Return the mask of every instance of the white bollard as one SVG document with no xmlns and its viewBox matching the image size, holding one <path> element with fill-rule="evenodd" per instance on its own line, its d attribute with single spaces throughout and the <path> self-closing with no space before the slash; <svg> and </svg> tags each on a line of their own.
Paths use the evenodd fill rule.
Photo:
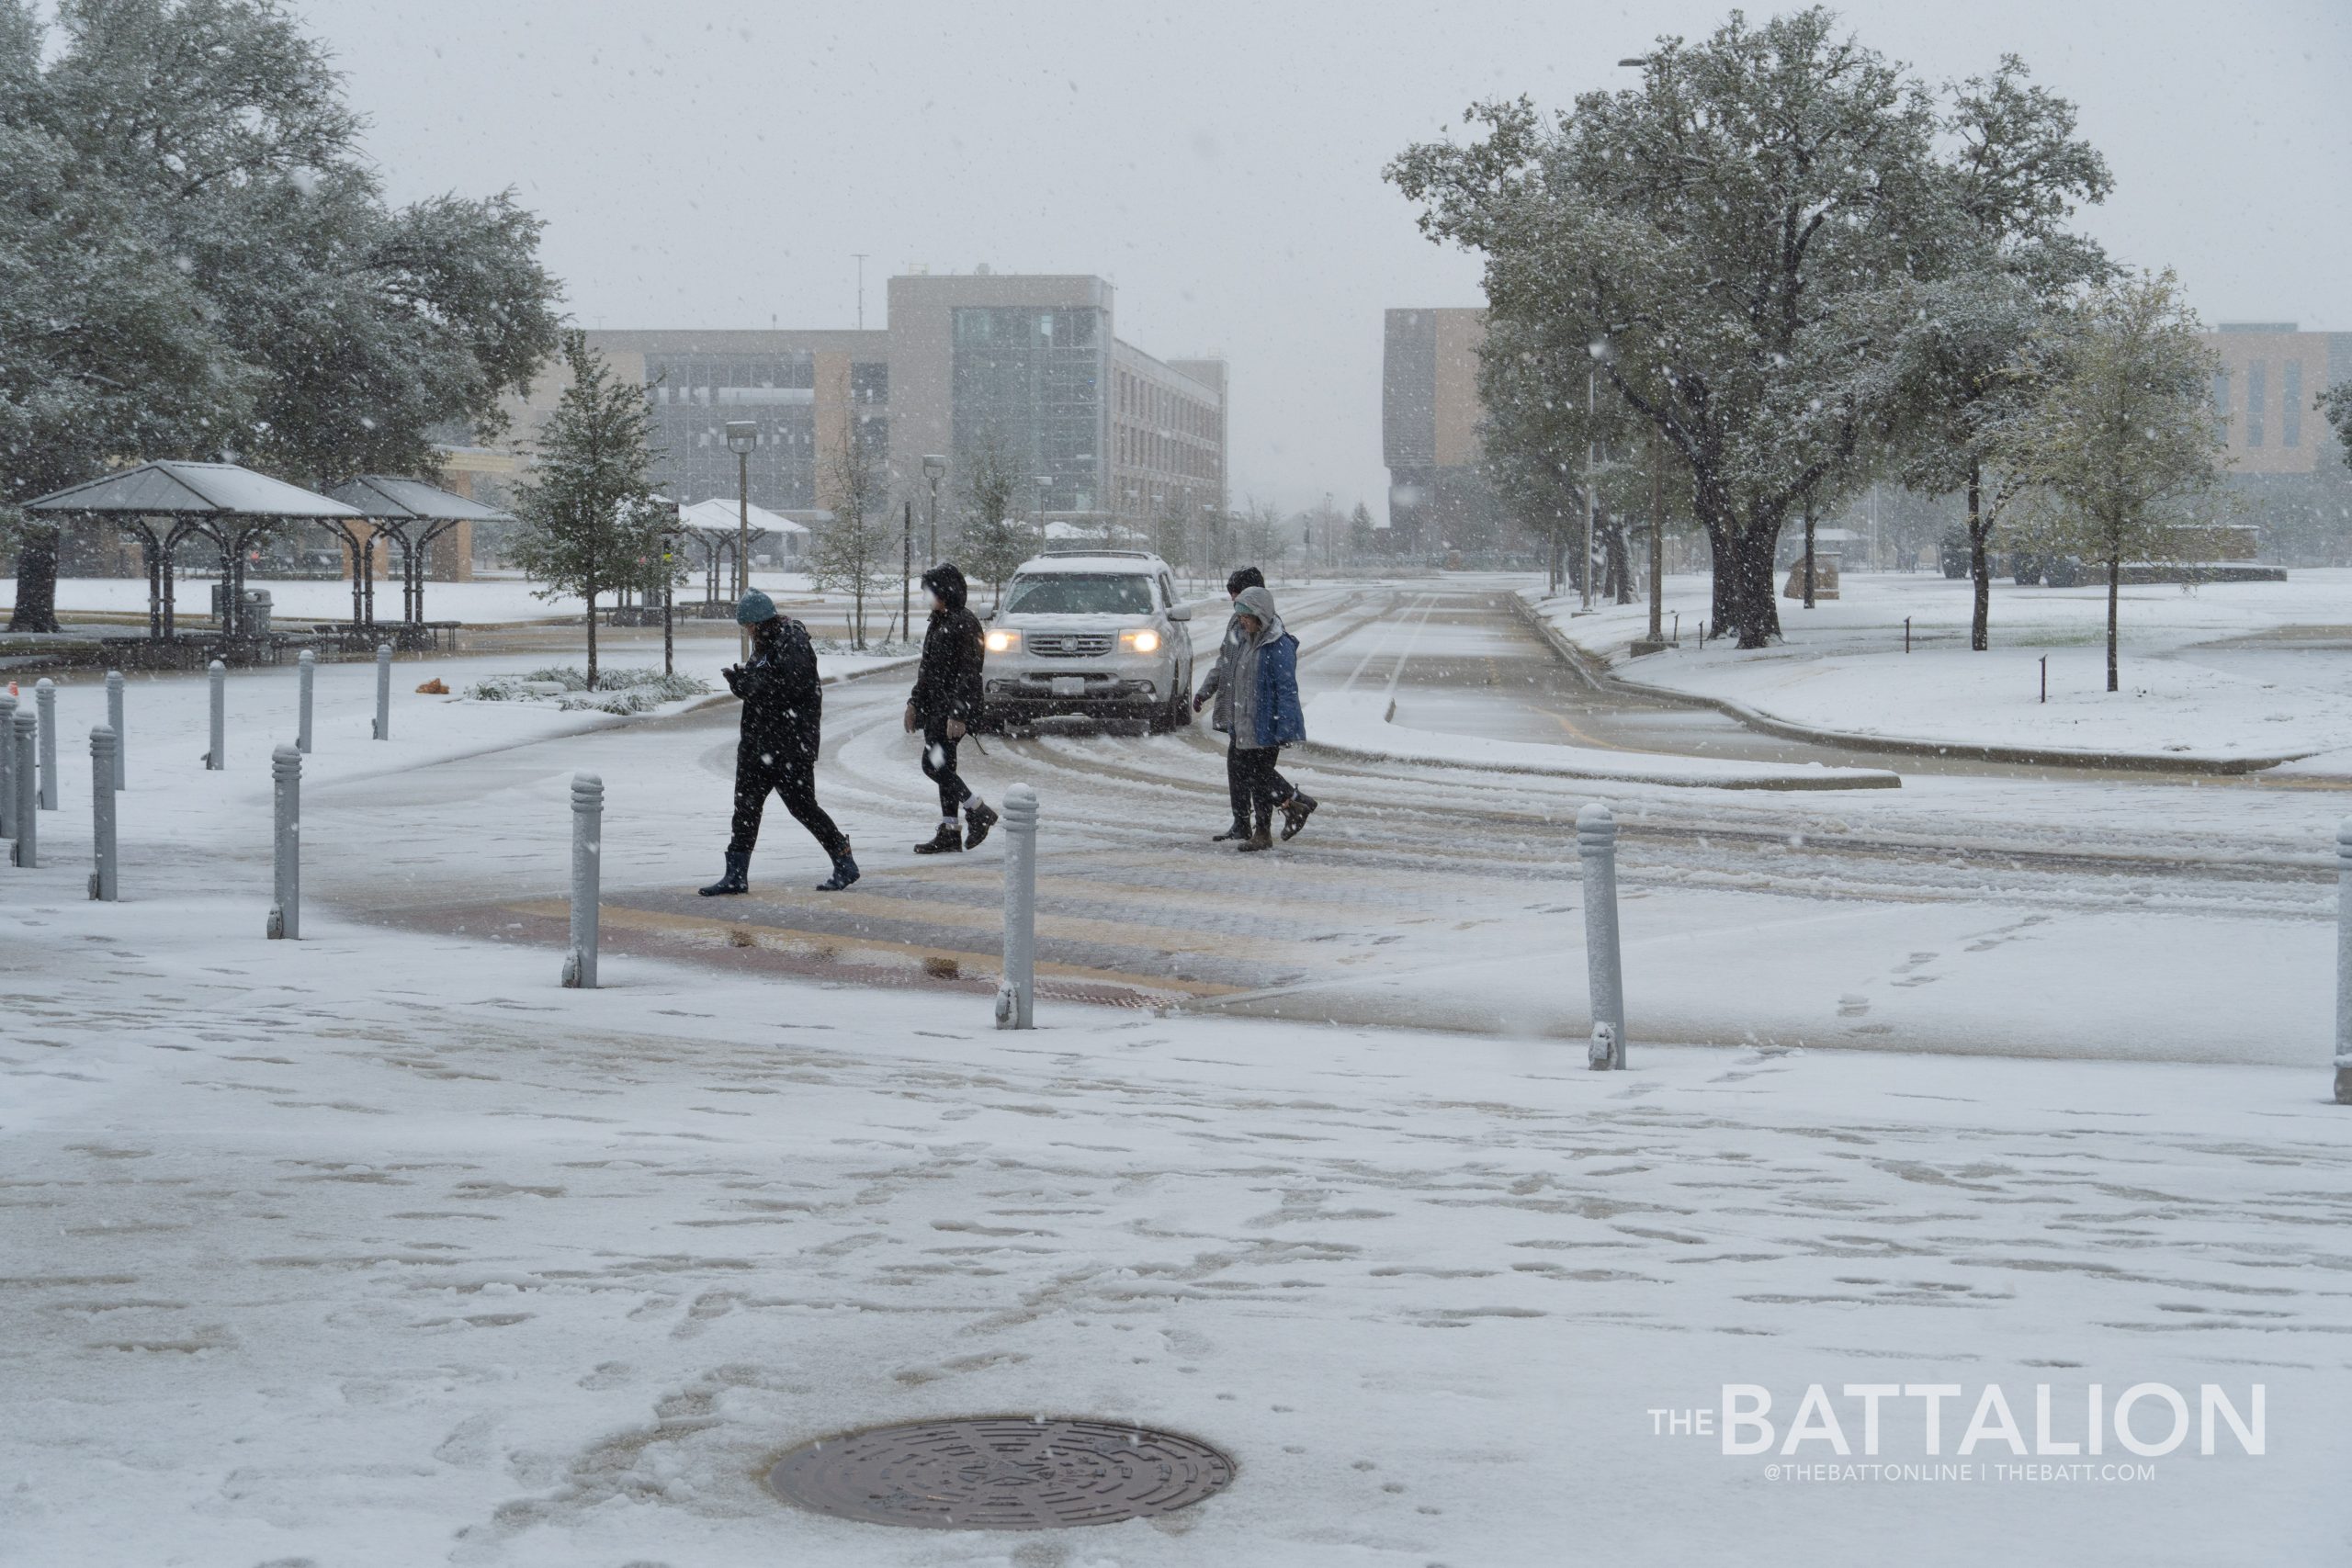
<svg viewBox="0 0 2352 1568">
<path fill-rule="evenodd" d="M 207 771 L 221 771 L 225 769 L 225 664 L 215 659 L 209 663 L 209 748 L 205 758 Z"/>
<path fill-rule="evenodd" d="M 1580 809 L 1577 820 L 1577 846 L 1582 870 L 1584 911 L 1592 1028 L 1589 1066 L 1595 1070 L 1623 1069 L 1625 1066 L 1625 1027 L 1614 865 L 1616 829 L 1612 814 L 1605 805 L 1592 803 Z"/>
<path fill-rule="evenodd" d="M 19 708 L 14 715 L 14 817 L 15 837 L 12 863 L 21 868 L 37 868 L 38 810 L 36 779 L 36 716 Z"/>
<path fill-rule="evenodd" d="M 14 718 L 19 704 L 15 695 L 0 691 L 0 838 L 13 839 L 16 835 L 16 808 Z"/>
<path fill-rule="evenodd" d="M 380 741 L 389 739 L 390 681 L 392 651 L 389 644 L 379 643 L 376 652 L 377 686 L 376 691 L 376 716 L 374 723 L 374 739 Z"/>
<path fill-rule="evenodd" d="M 571 782 L 573 817 L 570 950 L 563 967 L 562 983 L 565 987 L 597 988 L 598 909 L 600 894 L 601 818 L 604 787 L 598 774 L 576 773 Z"/>
<path fill-rule="evenodd" d="M 127 786 L 125 715 L 125 678 L 121 671 L 108 671 L 106 679 L 107 715 L 107 726 L 113 734 L 113 787 L 119 791 Z"/>
<path fill-rule="evenodd" d="M 111 728 L 100 724 L 90 731 L 93 798 L 93 848 L 94 868 L 89 880 L 89 896 L 94 900 L 117 901 L 119 897 L 116 807 L 116 736 Z"/>
<path fill-rule="evenodd" d="M 274 902 L 266 924 L 266 936 L 271 939 L 300 940 L 300 795 L 301 755 L 291 746 L 280 745 L 272 751 L 272 772 L 275 817 L 273 847 Z"/>
<path fill-rule="evenodd" d="M 314 677 L 317 658 L 313 649 L 305 647 L 298 655 L 299 700 L 297 750 L 308 755 L 312 750 Z"/>
<path fill-rule="evenodd" d="M 1017 783 L 1008 789 L 1003 801 L 1002 824 L 1006 838 L 1004 897 L 1003 974 L 996 998 L 996 1022 L 999 1029 L 1034 1029 L 1035 874 L 1038 801 L 1033 786 Z"/>
<path fill-rule="evenodd" d="M 2334 1098 L 2336 1103 L 2352 1105 L 2352 816 L 2340 821 L 2336 840 L 2339 888 L 2338 934 L 2339 942 L 2335 1054 Z"/>
<path fill-rule="evenodd" d="M 40 778 L 39 788 L 39 809 L 51 811 L 59 809 L 59 790 L 57 778 L 58 760 L 55 709 L 56 694 L 53 682 L 44 676 L 36 684 Z"/>
</svg>

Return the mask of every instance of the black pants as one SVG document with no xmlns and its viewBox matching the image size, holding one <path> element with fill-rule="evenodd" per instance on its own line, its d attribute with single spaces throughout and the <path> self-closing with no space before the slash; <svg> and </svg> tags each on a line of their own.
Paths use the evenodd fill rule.
<svg viewBox="0 0 2352 1568">
<path fill-rule="evenodd" d="M 1286 802 L 1295 793 L 1294 786 L 1273 768 L 1279 748 L 1240 748 L 1229 739 L 1227 758 L 1229 795 L 1235 822 L 1248 825 L 1252 819 L 1249 769 L 1261 765 L 1271 786 L 1271 803 L 1277 805 Z M 1246 761 L 1251 758 L 1262 758 L 1262 764 Z"/>
<path fill-rule="evenodd" d="M 1295 792 L 1275 768 L 1280 747 L 1247 748 L 1230 748 L 1228 760 L 1236 794 L 1237 820 L 1248 823 L 1254 832 L 1262 833 L 1270 829 L 1273 807 L 1289 800 Z"/>
<path fill-rule="evenodd" d="M 729 853 L 750 854 L 756 845 L 767 795 L 773 791 L 781 797 L 788 811 L 816 840 L 831 859 L 839 860 L 850 854 L 850 842 L 816 800 L 813 759 L 772 754 L 765 761 L 747 745 L 740 745 Z"/>
<path fill-rule="evenodd" d="M 925 775 L 937 784 L 942 818 L 955 819 L 973 795 L 956 772 L 958 739 L 951 739 L 943 728 L 925 729 L 922 767 Z"/>
</svg>

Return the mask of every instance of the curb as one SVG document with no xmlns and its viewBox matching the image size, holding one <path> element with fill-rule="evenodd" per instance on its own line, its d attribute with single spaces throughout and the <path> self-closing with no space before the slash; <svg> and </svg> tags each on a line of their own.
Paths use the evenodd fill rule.
<svg viewBox="0 0 2352 1568">
<path fill-rule="evenodd" d="M 2318 753 L 2304 751 L 2273 756 L 2229 759 L 2127 752 L 2104 753 L 2055 748 L 2016 747 L 1993 743 L 1903 739 L 1822 728 L 1781 719 L 1732 700 L 1629 680 L 1568 640 L 1516 591 L 1507 593 L 1511 610 L 1567 665 L 1597 690 L 1614 690 L 1685 705 L 1713 709 L 1753 729 L 1784 739 L 1894 755 L 1933 756 L 2015 764 L 2222 776 L 2244 776 Z"/>
</svg>

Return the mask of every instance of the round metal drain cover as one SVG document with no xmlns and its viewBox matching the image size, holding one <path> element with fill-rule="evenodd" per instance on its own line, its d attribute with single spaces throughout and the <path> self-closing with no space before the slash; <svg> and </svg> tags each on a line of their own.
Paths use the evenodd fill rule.
<svg viewBox="0 0 2352 1568">
<path fill-rule="evenodd" d="M 1204 1498 L 1229 1483 L 1235 1472 L 1230 1459 L 1195 1439 L 1159 1431 L 1094 1420 L 1008 1417 L 926 1422 L 874 1428 L 809 1444 L 783 1457 L 768 1473 L 768 1485 L 785 1500 L 835 1517 L 895 1526 L 967 1529 L 1039 1529 L 1108 1523 L 1170 1513 Z"/>
</svg>

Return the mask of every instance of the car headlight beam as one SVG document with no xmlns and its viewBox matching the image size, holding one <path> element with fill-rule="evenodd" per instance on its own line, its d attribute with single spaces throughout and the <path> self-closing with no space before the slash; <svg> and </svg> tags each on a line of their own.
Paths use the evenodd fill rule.
<svg viewBox="0 0 2352 1568">
<path fill-rule="evenodd" d="M 1020 634 L 1016 631 L 1006 629 L 993 629 L 985 633 L 984 643 L 987 652 L 1002 654 L 1017 649 L 1020 640 Z"/>
<path fill-rule="evenodd" d="M 1148 654 L 1157 651 L 1160 645 L 1159 634 L 1155 630 L 1150 628 L 1141 628 L 1122 633 L 1122 641 L 1134 652 Z"/>
</svg>

